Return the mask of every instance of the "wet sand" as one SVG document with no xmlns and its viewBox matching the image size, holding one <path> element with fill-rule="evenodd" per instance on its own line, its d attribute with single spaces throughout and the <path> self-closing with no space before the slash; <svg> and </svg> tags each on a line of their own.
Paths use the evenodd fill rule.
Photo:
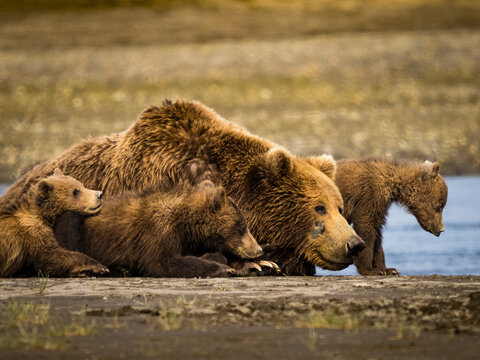
<svg viewBox="0 0 480 360">
<path fill-rule="evenodd" d="M 74 279 L 49 279 L 42 293 L 40 278 L 14 279 L 0 279 L 0 342 L 2 359 L 41 359 L 45 358 L 94 359 L 148 358 L 174 359 L 239 359 L 243 358 L 268 359 L 330 358 L 334 359 L 361 358 L 414 358 L 418 359 L 477 358 L 480 350 L 480 276 L 470 276 L 346 277 L 327 276 L 323 277 L 273 277 L 209 279 L 96 278 Z M 25 336 L 20 325 L 12 323 L 13 304 L 31 304 L 50 307 L 48 321 L 31 329 L 27 335 L 40 337 L 39 343 L 34 346 L 27 340 L 16 343 L 11 338 Z M 57 340 L 52 323 L 75 325 L 75 331 L 65 332 Z M 51 345 L 61 340 L 58 347 Z"/>
</svg>

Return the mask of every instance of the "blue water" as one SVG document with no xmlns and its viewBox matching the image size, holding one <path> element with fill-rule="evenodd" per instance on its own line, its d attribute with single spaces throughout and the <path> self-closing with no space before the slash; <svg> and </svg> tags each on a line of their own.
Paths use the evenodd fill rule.
<svg viewBox="0 0 480 360">
<path fill-rule="evenodd" d="M 446 177 L 448 188 L 448 200 L 443 214 L 445 230 L 438 238 L 433 235 L 422 230 L 414 216 L 406 212 L 403 208 L 396 205 L 391 207 L 387 221 L 387 225 L 383 232 L 383 245 L 387 267 L 394 267 L 403 275 L 426 275 L 430 274 L 449 275 L 464 275 L 469 274 L 480 275 L 480 177 L 466 176 L 462 177 Z M 356 269 L 353 265 L 342 271 L 329 271 L 317 269 L 317 275 L 357 275 Z"/>
<path fill-rule="evenodd" d="M 446 231 L 438 238 L 433 235 L 422 230 L 413 216 L 407 213 L 400 207 L 395 205 L 391 208 L 383 234 L 385 238 L 383 242 L 387 266 L 396 268 L 403 275 L 426 275 L 430 274 L 451 275 L 473 274 L 480 275 L 480 177 L 466 176 L 464 177 L 446 177 L 449 192 L 447 205 L 444 211 L 444 223 Z M 354 265 L 344 270 L 335 272 L 317 269 L 317 275 L 357 275 Z M 0 184 L 0 195 L 6 192 L 7 186 Z"/>
</svg>

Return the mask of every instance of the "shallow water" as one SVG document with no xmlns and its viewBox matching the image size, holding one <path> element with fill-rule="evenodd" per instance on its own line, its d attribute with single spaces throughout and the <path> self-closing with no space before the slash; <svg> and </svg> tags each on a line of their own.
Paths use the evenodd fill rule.
<svg viewBox="0 0 480 360">
<path fill-rule="evenodd" d="M 397 268 L 404 275 L 426 275 L 430 274 L 453 275 L 471 274 L 480 275 L 480 177 L 474 176 L 465 176 L 463 177 L 446 177 L 449 193 L 447 205 L 444 211 L 444 223 L 446 231 L 438 238 L 433 235 L 422 230 L 413 215 L 406 213 L 404 209 L 395 205 L 391 208 L 384 233 L 384 248 L 387 266 Z M 334 272 L 317 269 L 317 275 L 357 275 L 354 265 L 344 270 Z M 0 195 L 6 191 L 7 185 L 0 185 Z"/>
</svg>

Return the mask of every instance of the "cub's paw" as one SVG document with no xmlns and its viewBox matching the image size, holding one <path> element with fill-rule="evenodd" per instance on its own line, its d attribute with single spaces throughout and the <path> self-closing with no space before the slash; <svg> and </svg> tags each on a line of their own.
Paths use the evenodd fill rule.
<svg viewBox="0 0 480 360">
<path fill-rule="evenodd" d="M 375 269 L 359 271 L 360 274 L 364 276 L 397 276 L 401 274 L 395 269 L 393 268 L 373 268 Z"/>
<path fill-rule="evenodd" d="M 87 264 L 75 266 L 70 272 L 69 276 L 72 277 L 78 277 L 99 276 L 106 275 L 110 273 L 109 269 L 105 266 L 99 263 L 95 263 L 97 264 Z"/>
<path fill-rule="evenodd" d="M 399 276 L 400 274 L 400 273 L 397 269 L 393 268 L 388 268 L 384 269 L 384 274 L 382 275 L 391 276 Z"/>
<path fill-rule="evenodd" d="M 209 277 L 228 277 L 237 276 L 237 271 L 234 269 L 228 266 L 222 264 L 218 264 L 218 267 L 216 271 L 209 275 Z"/>
</svg>

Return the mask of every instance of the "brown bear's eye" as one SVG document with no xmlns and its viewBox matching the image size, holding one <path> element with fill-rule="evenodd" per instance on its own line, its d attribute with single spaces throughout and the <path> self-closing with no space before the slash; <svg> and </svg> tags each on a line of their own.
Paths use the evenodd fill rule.
<svg viewBox="0 0 480 360">
<path fill-rule="evenodd" d="M 75 189 L 73 191 L 73 195 L 75 196 L 79 194 L 77 193 L 81 192 L 77 189 Z"/>
<path fill-rule="evenodd" d="M 326 210 L 324 206 L 322 205 L 320 205 L 315 207 L 315 211 L 321 215 L 325 215 L 326 214 Z"/>
<path fill-rule="evenodd" d="M 340 214 L 343 214 L 343 209 L 339 207 L 338 209 Z"/>
</svg>

